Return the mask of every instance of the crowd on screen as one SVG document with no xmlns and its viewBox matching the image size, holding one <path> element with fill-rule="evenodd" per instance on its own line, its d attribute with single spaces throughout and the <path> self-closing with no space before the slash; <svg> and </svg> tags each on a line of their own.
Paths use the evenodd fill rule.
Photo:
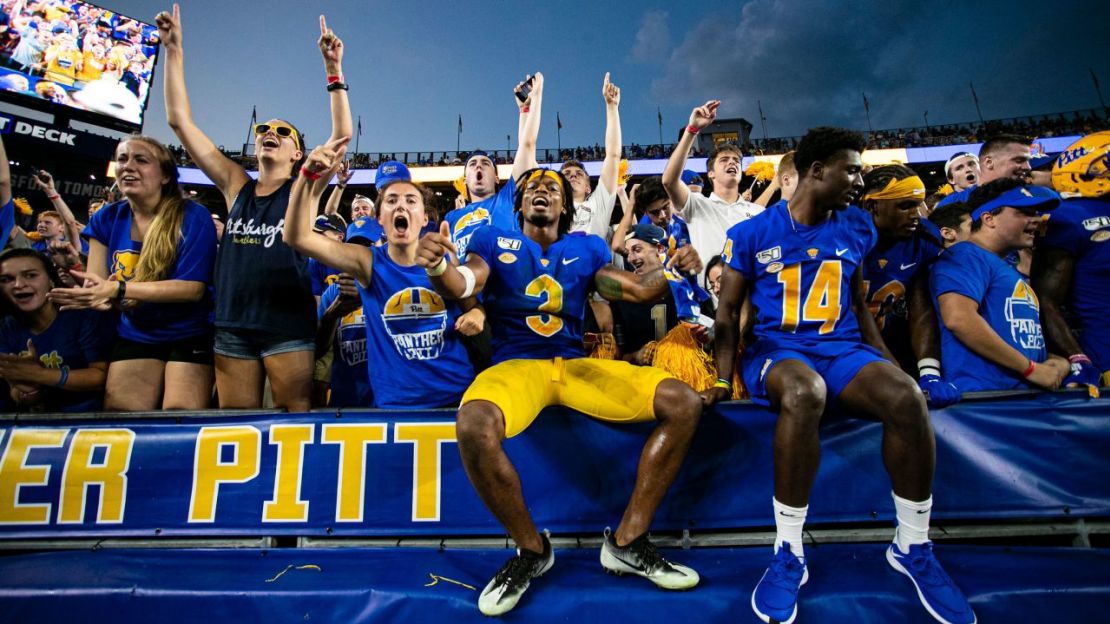
<svg viewBox="0 0 1110 624">
<path fill-rule="evenodd" d="M 147 95 L 157 53 L 158 37 L 153 27 L 105 9 L 74 0 L 6 0 L 0 3 L 0 67 L 0 89 L 17 92 L 73 107 L 116 115 L 137 122 Z"/>
</svg>

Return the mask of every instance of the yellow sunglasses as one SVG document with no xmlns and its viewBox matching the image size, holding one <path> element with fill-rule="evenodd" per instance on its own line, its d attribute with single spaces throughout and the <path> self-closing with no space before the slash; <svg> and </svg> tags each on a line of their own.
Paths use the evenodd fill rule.
<svg viewBox="0 0 1110 624">
<path fill-rule="evenodd" d="M 253 131 L 256 136 L 264 135 L 272 130 L 277 136 L 284 138 L 292 138 L 297 150 L 301 149 L 301 147 L 297 133 L 291 126 L 261 123 L 255 125 Z"/>
</svg>

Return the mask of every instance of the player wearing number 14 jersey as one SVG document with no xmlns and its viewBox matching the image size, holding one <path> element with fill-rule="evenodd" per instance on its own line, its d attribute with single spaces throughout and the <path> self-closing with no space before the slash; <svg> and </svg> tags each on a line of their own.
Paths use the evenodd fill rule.
<svg viewBox="0 0 1110 624">
<path fill-rule="evenodd" d="M 656 427 L 645 445 L 632 495 L 618 529 L 604 540 L 600 561 L 608 571 L 641 575 L 665 589 L 689 589 L 700 579 L 694 570 L 662 558 L 646 536 L 656 509 L 682 463 L 701 413 L 701 401 L 690 387 L 659 369 L 583 357 L 582 327 L 587 295 L 593 289 L 611 301 L 653 302 L 662 299 L 670 289 L 661 267 L 643 276 L 612 269 L 606 242 L 594 235 L 568 234 L 574 211 L 569 185 L 560 173 L 538 168 L 521 175 L 516 203 L 522 231 L 510 231 L 491 226 L 477 231 L 471 239 L 466 264 L 457 268 L 443 258 L 453 248 L 446 232 L 424 235 L 418 257 L 437 291 L 448 299 L 462 298 L 481 292 L 493 333 L 493 366 L 480 374 L 465 393 L 457 419 L 458 446 L 464 467 L 478 494 L 516 542 L 519 553 L 503 566 L 481 593 L 478 606 L 485 615 L 499 615 L 513 608 L 532 580 L 547 571 L 555 562 L 549 540 L 538 533 L 523 499 L 519 477 L 502 447 L 503 440 L 523 432 L 546 405 L 565 405 L 602 421 L 621 423 L 656 421 Z M 683 271 L 701 272 L 697 255 L 689 246 L 676 253 L 671 265 Z"/>
<path fill-rule="evenodd" d="M 892 482 L 898 525 L 895 540 L 887 552 L 888 563 L 911 579 L 926 610 L 942 623 L 972 623 L 976 619 L 967 601 L 933 556 L 928 533 L 935 445 L 925 400 L 915 381 L 879 354 L 883 341 L 863 299 L 860 266 L 877 239 L 869 214 L 853 206 L 864 186 L 861 175 L 864 140 L 856 133 L 834 128 L 814 128 L 801 140 L 794 155 L 800 183 L 790 201 L 730 228 L 723 255 L 726 262 L 716 322 L 716 355 L 720 380 L 705 396 L 710 403 L 731 395 L 730 381 L 739 337 L 739 310 L 748 291 L 755 311 L 755 341 L 740 358 L 741 374 L 753 398 L 779 411 L 774 438 L 774 510 L 777 533 L 773 561 L 751 595 L 752 608 L 763 621 L 794 622 L 799 589 L 809 578 L 802 544 L 802 531 L 820 456 L 819 424 L 827 403 L 834 400 L 851 411 L 863 413 L 883 423 L 883 458 Z"/>
</svg>

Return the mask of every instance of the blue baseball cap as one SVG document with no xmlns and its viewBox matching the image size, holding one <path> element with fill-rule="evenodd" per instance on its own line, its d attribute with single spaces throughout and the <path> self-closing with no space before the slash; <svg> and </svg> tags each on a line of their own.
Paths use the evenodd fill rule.
<svg viewBox="0 0 1110 624">
<path fill-rule="evenodd" d="M 387 161 L 380 164 L 377 170 L 375 180 L 375 185 L 380 192 L 384 187 L 392 183 L 400 181 L 411 182 L 412 178 L 410 173 L 406 165 L 398 161 Z"/>
<path fill-rule="evenodd" d="M 353 221 L 346 231 L 345 242 L 352 243 L 362 241 L 369 245 L 373 245 L 379 241 L 384 236 L 384 230 L 376 219 L 368 218 L 361 218 Z"/>
<path fill-rule="evenodd" d="M 316 218 L 314 224 L 314 231 L 318 232 L 331 231 L 342 234 L 346 232 L 347 226 L 343 218 L 336 214 L 330 215 L 321 215 Z"/>
<path fill-rule="evenodd" d="M 703 181 L 701 175 L 691 170 L 682 170 L 681 177 L 682 182 L 687 185 L 694 184 L 702 185 Z"/>
<path fill-rule="evenodd" d="M 980 219 L 982 215 L 1007 206 L 1022 210 L 1032 209 L 1038 212 L 1050 211 L 1058 207 L 1061 201 L 1060 196 L 1055 192 L 1045 187 L 1033 185 L 1026 185 L 1009 190 L 973 209 L 971 213 L 972 222 Z"/>
<path fill-rule="evenodd" d="M 660 227 L 650 224 L 637 224 L 625 237 L 626 242 L 636 239 L 655 245 L 663 244 L 667 239 L 667 233 Z"/>
</svg>

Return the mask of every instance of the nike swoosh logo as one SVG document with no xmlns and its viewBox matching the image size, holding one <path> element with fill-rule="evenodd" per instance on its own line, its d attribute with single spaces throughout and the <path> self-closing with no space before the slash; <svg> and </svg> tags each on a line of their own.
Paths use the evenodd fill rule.
<svg viewBox="0 0 1110 624">
<path fill-rule="evenodd" d="M 916 511 L 916 514 L 920 515 L 929 513 L 930 510 L 920 510 Z"/>
<path fill-rule="evenodd" d="M 906 270 L 914 266 L 918 263 L 914 262 L 916 263 L 905 264 L 901 264 L 900 267 L 901 270 Z"/>
<path fill-rule="evenodd" d="M 835 253 L 838 257 L 842 256 L 849 251 L 846 247 L 845 249 L 837 249 Z"/>
<path fill-rule="evenodd" d="M 580 258 L 578 257 L 574 257 L 576 258 L 567 259 L 563 259 L 562 262 L 563 266 L 568 265 L 578 260 Z"/>
<path fill-rule="evenodd" d="M 631 562 L 625 559 L 614 552 L 611 551 L 610 554 L 612 554 L 614 558 L 620 561 L 629 567 L 638 571 L 646 572 L 646 567 L 641 564 Z"/>
</svg>

